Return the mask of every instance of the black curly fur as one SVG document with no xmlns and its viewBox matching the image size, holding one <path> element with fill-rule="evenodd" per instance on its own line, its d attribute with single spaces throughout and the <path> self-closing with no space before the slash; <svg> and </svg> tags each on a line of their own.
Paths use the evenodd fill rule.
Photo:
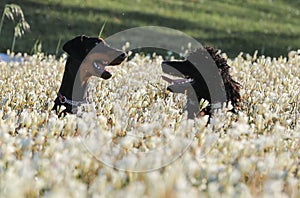
<svg viewBox="0 0 300 198">
<path fill-rule="evenodd" d="M 229 101 L 231 101 L 231 103 L 235 108 L 239 107 L 239 103 L 241 98 L 240 93 L 241 84 L 234 80 L 233 80 L 231 75 L 229 71 L 230 67 L 225 59 L 226 58 L 221 57 L 217 50 L 212 47 L 204 47 L 211 56 L 215 62 L 220 71 L 224 83 L 227 99 Z"/>
</svg>

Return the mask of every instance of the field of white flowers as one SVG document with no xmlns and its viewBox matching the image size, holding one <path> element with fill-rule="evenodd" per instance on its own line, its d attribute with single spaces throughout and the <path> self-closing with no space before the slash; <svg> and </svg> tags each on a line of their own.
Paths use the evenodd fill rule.
<svg viewBox="0 0 300 198">
<path fill-rule="evenodd" d="M 60 119 L 50 111 L 60 85 L 64 69 L 65 57 L 59 59 L 41 54 L 30 56 L 24 55 L 24 62 L 0 62 L 0 197 L 35 197 L 39 196 L 56 197 L 181 197 L 300 197 L 300 95 L 300 50 L 291 52 L 285 57 L 274 58 L 243 55 L 228 60 L 233 77 L 242 84 L 242 108 L 237 116 L 223 110 L 216 115 L 213 126 L 204 127 L 207 117 L 187 120 L 185 114 L 181 113 L 186 97 L 165 91 L 167 84 L 161 78 L 162 73 L 160 65 L 162 58 L 155 56 L 151 58 L 137 55 L 131 60 L 120 66 L 107 68 L 113 73 L 113 77 L 106 81 L 95 78 L 91 79 L 89 88 L 92 104 L 84 107 L 78 116 L 70 115 Z M 149 154 L 145 157 L 139 157 L 140 153 Z"/>
</svg>

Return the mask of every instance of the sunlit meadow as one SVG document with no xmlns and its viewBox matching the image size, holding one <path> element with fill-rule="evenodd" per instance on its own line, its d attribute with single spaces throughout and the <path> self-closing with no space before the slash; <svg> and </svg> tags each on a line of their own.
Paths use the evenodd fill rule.
<svg viewBox="0 0 300 198">
<path fill-rule="evenodd" d="M 205 127 L 207 116 L 188 121 L 182 110 L 186 99 L 184 95 L 174 94 L 166 91 L 167 84 L 161 78 L 162 73 L 160 64 L 163 59 L 158 56 L 149 57 L 137 55 L 131 60 L 120 66 L 107 68 L 113 73 L 113 77 L 106 81 L 96 78 L 90 79 L 89 92 L 91 104 L 83 107 L 77 115 L 70 115 L 59 119 L 51 110 L 55 96 L 61 82 L 66 56 L 59 58 L 37 54 L 32 56 L 22 55 L 23 62 L 0 62 L 0 197 L 35 197 L 39 196 L 58 197 L 190 197 L 299 197 L 300 179 L 300 114 L 299 96 L 300 84 L 300 50 L 292 51 L 285 57 L 276 58 L 253 55 L 240 55 L 233 59 L 228 59 L 233 77 L 242 84 L 242 99 L 241 110 L 236 116 L 223 109 L 215 117 L 213 125 Z M 141 173 L 126 171 L 126 167 L 133 163 L 128 157 L 125 161 L 120 155 L 108 164 L 103 163 L 92 150 L 97 147 L 104 151 L 113 149 L 100 141 L 109 141 L 127 153 L 149 152 L 167 145 L 175 150 L 178 145 L 173 136 L 181 131 L 183 140 L 191 133 L 196 134 L 189 148 L 176 160 L 160 169 Z M 167 157 L 158 151 L 153 159 L 149 158 L 141 165 L 147 170 L 149 165 Z M 99 146 L 95 140 L 89 145 L 90 151 L 85 147 L 82 140 L 95 132 L 99 136 Z M 124 167 L 125 171 L 114 168 L 119 166 Z"/>
</svg>

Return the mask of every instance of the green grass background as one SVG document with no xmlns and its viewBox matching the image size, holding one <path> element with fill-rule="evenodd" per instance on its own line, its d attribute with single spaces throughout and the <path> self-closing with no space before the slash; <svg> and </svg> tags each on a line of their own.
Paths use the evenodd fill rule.
<svg viewBox="0 0 300 198">
<path fill-rule="evenodd" d="M 182 31 L 196 39 L 204 45 L 211 45 L 221 49 L 230 56 L 233 57 L 242 52 L 253 54 L 256 49 L 262 54 L 270 56 L 275 56 L 286 55 L 289 50 L 300 48 L 300 0 L 294 0 L 184 0 L 90 0 L 16 0 L 14 1 L 2 0 L 0 4 L 0 12 L 2 13 L 5 3 L 15 3 L 21 6 L 27 20 L 31 26 L 31 32 L 24 35 L 21 39 L 17 39 L 15 51 L 25 52 L 30 53 L 36 41 L 39 40 L 42 42 L 42 51 L 50 54 L 54 54 L 59 42 L 63 43 L 77 35 L 83 34 L 93 36 L 97 36 L 105 20 L 106 24 L 103 34 L 104 38 L 123 30 L 134 27 L 152 25 L 163 26 L 173 28 Z M 3 52 L 10 48 L 13 37 L 13 30 L 14 24 L 6 19 L 0 37 L 0 51 Z M 62 52 L 60 47 L 59 53 Z"/>
</svg>

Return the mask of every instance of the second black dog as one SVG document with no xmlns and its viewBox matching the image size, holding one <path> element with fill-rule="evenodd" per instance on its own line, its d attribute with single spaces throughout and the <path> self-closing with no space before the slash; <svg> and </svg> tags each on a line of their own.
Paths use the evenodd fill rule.
<svg viewBox="0 0 300 198">
<path fill-rule="evenodd" d="M 240 84 L 234 80 L 232 78 L 229 72 L 229 67 L 226 60 L 219 55 L 216 50 L 211 47 L 204 47 L 206 48 L 201 48 L 190 54 L 185 60 L 171 61 L 164 61 L 162 64 L 162 69 L 164 73 L 183 78 L 175 80 L 163 75 L 163 79 L 172 84 L 167 89 L 175 93 L 186 93 L 188 101 L 186 109 L 188 112 L 188 117 L 191 118 L 200 114 L 211 115 L 212 110 L 220 108 L 224 102 L 229 102 L 230 100 L 233 107 L 232 111 L 235 112 L 241 97 L 240 96 Z M 205 99 L 211 104 L 200 113 L 199 106 L 200 99 Z"/>
</svg>

